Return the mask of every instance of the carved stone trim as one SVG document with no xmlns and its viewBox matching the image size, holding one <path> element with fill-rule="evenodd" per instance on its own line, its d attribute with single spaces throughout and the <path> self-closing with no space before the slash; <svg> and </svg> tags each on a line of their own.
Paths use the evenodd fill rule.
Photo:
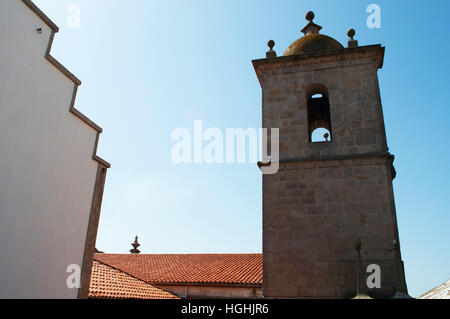
<svg viewBox="0 0 450 319">
<path fill-rule="evenodd" d="M 355 159 L 378 158 L 386 158 L 392 161 L 392 155 L 389 153 L 369 153 L 365 154 L 361 154 L 345 155 L 325 157 L 320 157 L 300 158 L 296 158 L 280 159 L 278 164 L 287 164 L 307 162 L 322 162 L 331 161 L 348 160 Z M 264 162 L 258 162 L 257 164 L 259 168 L 266 166 L 270 166 L 271 162 L 262 163 Z"/>
</svg>

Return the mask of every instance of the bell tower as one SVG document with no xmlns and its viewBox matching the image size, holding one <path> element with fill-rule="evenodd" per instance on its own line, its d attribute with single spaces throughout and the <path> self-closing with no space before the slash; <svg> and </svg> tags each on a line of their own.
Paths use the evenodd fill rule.
<svg viewBox="0 0 450 319">
<path fill-rule="evenodd" d="M 390 297 L 399 292 L 407 295 L 403 263 L 401 257 L 392 182 L 395 177 L 394 158 L 388 151 L 377 72 L 382 68 L 385 48 L 380 45 L 358 46 L 353 29 L 348 32 L 349 40 L 347 48 L 331 37 L 319 33 L 322 27 L 313 22 L 314 13 L 308 12 L 306 16 L 308 23 L 302 31 L 304 35 L 289 46 L 280 58 L 273 49 L 275 43 L 270 40 L 266 58 L 252 61 L 262 89 L 262 115 L 264 128 L 279 128 L 279 170 L 276 174 L 263 176 L 263 293 L 265 298 L 352 298 L 359 294 L 375 297 Z M 366 283 L 373 273 L 379 280 L 375 287 Z"/>
</svg>

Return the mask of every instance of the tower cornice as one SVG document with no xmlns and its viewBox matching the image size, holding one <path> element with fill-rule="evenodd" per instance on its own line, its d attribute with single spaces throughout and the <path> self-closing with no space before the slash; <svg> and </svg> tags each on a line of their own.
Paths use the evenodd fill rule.
<svg viewBox="0 0 450 319">
<path fill-rule="evenodd" d="M 377 68 L 379 69 L 383 68 L 385 49 L 380 43 L 375 45 L 372 45 L 349 48 L 344 48 L 339 50 L 325 51 L 313 53 L 277 57 L 257 59 L 253 60 L 252 63 L 261 85 L 262 85 L 262 71 L 269 69 L 277 69 L 285 66 L 289 66 L 294 63 L 298 63 L 300 64 L 308 62 L 309 65 L 312 62 L 315 66 L 317 68 L 318 63 L 326 63 L 338 61 L 355 60 L 361 57 L 372 55 L 376 60 Z"/>
</svg>

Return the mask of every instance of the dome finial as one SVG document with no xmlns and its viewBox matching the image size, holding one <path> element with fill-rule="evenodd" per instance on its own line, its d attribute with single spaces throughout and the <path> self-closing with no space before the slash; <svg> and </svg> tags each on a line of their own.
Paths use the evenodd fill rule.
<svg viewBox="0 0 450 319">
<path fill-rule="evenodd" d="M 318 34 L 322 27 L 314 23 L 313 20 L 315 17 L 315 15 L 313 11 L 308 11 L 305 17 L 308 22 L 309 20 L 309 23 L 300 31 L 302 32 L 306 35 L 313 34 Z"/>
<path fill-rule="evenodd" d="M 307 19 L 305 20 L 312 22 L 315 17 L 315 15 L 313 11 L 308 11 L 306 14 L 305 18 Z"/>
</svg>

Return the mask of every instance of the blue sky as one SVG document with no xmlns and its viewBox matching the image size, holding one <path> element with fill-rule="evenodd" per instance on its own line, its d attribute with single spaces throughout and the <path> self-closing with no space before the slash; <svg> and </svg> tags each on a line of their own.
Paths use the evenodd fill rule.
<svg viewBox="0 0 450 319">
<path fill-rule="evenodd" d="M 450 278 L 450 186 L 450 151 L 448 146 L 450 45 L 447 28 L 450 1 L 299 1 L 235 0 L 221 1 L 199 0 L 186 1 L 102 0 L 34 0 L 37 4 L 60 28 L 51 53 L 83 81 L 75 106 L 103 128 L 98 154 L 113 164 L 108 174 L 97 243 L 98 248 L 107 252 L 127 253 L 135 235 L 139 235 L 143 253 L 261 252 L 261 175 L 256 165 L 175 165 L 171 160 L 171 133 L 175 128 L 184 127 L 192 130 L 194 120 L 203 120 L 205 127 L 229 128 L 261 127 L 261 90 L 250 60 L 264 57 L 269 39 L 276 40 L 275 50 L 280 54 L 295 40 L 300 37 L 306 11 L 313 10 L 316 15 L 315 22 L 323 26 L 322 32 L 345 44 L 347 40 L 346 31 L 352 26 L 361 45 L 382 43 L 386 48 L 385 64 L 379 75 L 389 148 L 396 157 L 397 178 L 394 183 L 399 229 L 410 295 L 417 296 Z M 381 7 L 381 29 L 368 29 L 366 7 L 373 2 Z M 81 28 L 69 29 L 67 8 L 73 2 L 81 7 Z"/>
</svg>

